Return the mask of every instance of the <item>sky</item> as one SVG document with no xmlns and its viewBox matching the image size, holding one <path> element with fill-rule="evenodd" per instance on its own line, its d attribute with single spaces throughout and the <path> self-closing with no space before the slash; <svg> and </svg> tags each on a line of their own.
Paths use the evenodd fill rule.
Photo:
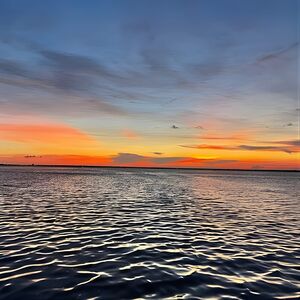
<svg viewBox="0 0 300 300">
<path fill-rule="evenodd" d="M 295 0 L 131 0 L 78 0 L 25 1 L 1 0 L 0 5 L 0 163 L 126 166 L 258 169 L 299 169 L 299 58 L 299 1 Z"/>
</svg>

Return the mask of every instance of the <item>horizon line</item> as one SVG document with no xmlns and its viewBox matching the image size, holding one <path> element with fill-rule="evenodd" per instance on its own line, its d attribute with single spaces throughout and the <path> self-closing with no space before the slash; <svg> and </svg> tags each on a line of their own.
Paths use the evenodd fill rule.
<svg viewBox="0 0 300 300">
<path fill-rule="evenodd" d="M 76 165 L 44 164 L 10 164 L 0 163 L 0 167 L 54 167 L 77 168 L 120 168 L 143 169 L 158 169 L 165 170 L 163 169 L 170 170 L 190 170 L 223 171 L 244 171 L 267 172 L 300 172 L 300 169 L 250 169 L 228 168 L 204 168 L 194 167 L 196 168 L 190 167 L 158 167 L 152 166 L 154 167 L 148 166 L 108 166 L 86 165 Z"/>
</svg>

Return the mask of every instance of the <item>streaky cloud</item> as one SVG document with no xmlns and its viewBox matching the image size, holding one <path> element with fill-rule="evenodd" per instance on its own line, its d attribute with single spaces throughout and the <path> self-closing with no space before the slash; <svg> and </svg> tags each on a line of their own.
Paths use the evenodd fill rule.
<svg viewBox="0 0 300 300">
<path fill-rule="evenodd" d="M 235 146 L 223 145 L 212 145 L 208 144 L 192 145 L 180 145 L 181 147 L 197 149 L 218 150 L 235 150 L 256 151 L 273 151 L 289 153 L 289 154 L 299 152 L 300 150 L 297 148 L 292 146 L 297 146 L 299 145 L 289 144 L 284 144 L 287 146 L 266 146 L 246 145 L 239 145 Z"/>
<path fill-rule="evenodd" d="M 277 59 L 281 57 L 285 54 L 289 52 L 294 49 L 297 49 L 299 45 L 299 42 L 297 42 L 285 48 L 278 51 L 267 54 L 261 57 L 257 60 L 257 63 L 265 62 L 270 60 Z"/>
</svg>

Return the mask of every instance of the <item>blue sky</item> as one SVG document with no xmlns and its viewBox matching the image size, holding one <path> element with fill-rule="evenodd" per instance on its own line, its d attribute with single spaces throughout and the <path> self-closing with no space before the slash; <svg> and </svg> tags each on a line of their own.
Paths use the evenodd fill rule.
<svg viewBox="0 0 300 300">
<path fill-rule="evenodd" d="M 181 155 L 182 150 L 179 144 L 200 144 L 199 136 L 204 135 L 231 135 L 238 131 L 255 132 L 255 140 L 260 142 L 296 138 L 297 130 L 298 41 L 297 37 L 299 8 L 296 0 L 232 1 L 204 1 L 113 0 L 107 1 L 10 1 L 0 2 L 0 117 L 4 122 L 25 122 L 43 119 L 76 127 L 103 142 L 103 151 L 116 153 L 116 147 L 121 151 L 130 151 L 125 142 L 119 143 L 125 129 L 141 137 L 139 149 L 143 155 L 151 145 L 159 146 L 173 155 Z M 162 145 L 164 140 L 168 145 Z"/>
</svg>

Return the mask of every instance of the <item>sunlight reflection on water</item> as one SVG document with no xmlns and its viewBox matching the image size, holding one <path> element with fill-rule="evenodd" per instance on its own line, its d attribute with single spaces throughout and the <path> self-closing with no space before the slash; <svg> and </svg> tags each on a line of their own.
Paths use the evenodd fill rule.
<svg viewBox="0 0 300 300">
<path fill-rule="evenodd" d="M 299 177 L 298 173 L 206 171 L 131 169 L 56 168 L 14 168 L 0 167 L 0 231 L 0 299 L 78 299 L 97 298 L 101 299 L 164 298 L 207 298 L 254 299 L 258 298 L 273 299 L 300 298 L 299 282 L 300 278 L 299 263 L 300 254 L 299 205 L 298 195 Z"/>
</svg>

